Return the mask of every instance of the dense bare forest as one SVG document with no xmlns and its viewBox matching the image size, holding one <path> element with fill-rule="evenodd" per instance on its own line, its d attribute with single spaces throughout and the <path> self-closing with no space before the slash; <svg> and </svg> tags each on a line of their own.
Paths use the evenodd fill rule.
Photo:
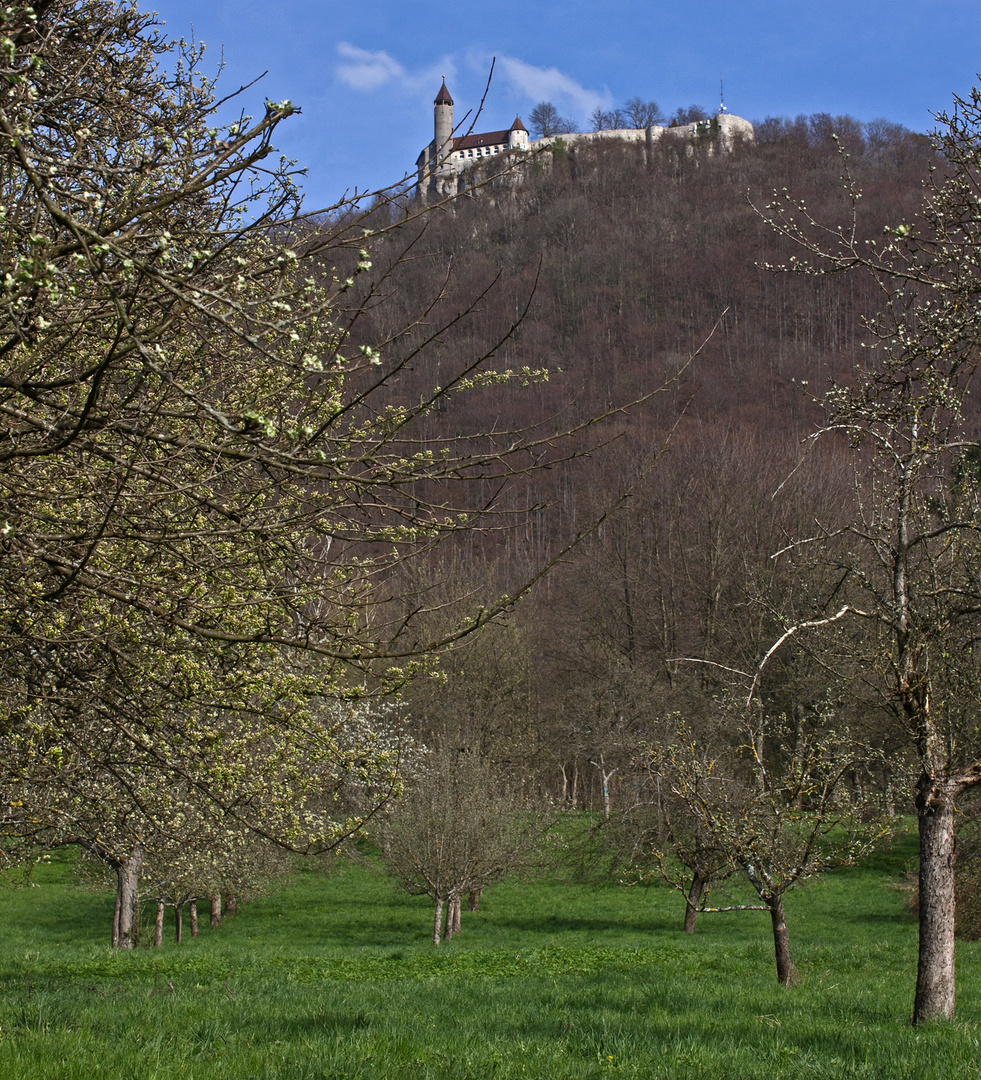
<svg viewBox="0 0 981 1080">
<path fill-rule="evenodd" d="M 478 593 L 520 592 L 546 566 L 550 570 L 509 618 L 445 659 L 446 684 L 407 689 L 411 731 L 429 744 L 493 762 L 514 788 L 561 806 L 601 811 L 603 864 L 641 878 L 669 864 L 688 895 L 686 929 L 692 929 L 706 888 L 738 871 L 771 915 L 778 980 L 794 983 L 783 895 L 802 880 L 854 859 L 915 804 L 920 832 L 920 952 L 914 1019 L 953 1014 L 954 811 L 981 778 L 973 751 L 978 683 L 973 619 L 980 607 L 976 554 L 978 416 L 969 391 L 975 365 L 976 127 L 981 110 L 977 91 L 944 124 L 936 145 L 893 124 L 819 115 L 759 123 L 758 140 L 722 153 L 712 139 L 664 140 L 645 151 L 629 145 L 561 145 L 426 216 L 394 229 L 383 311 L 405 327 L 412 311 L 428 313 L 402 337 L 395 363 L 419 362 L 439 384 L 442 356 L 491 354 L 510 379 L 464 409 L 436 409 L 426 416 L 422 441 L 533 427 L 546 415 L 558 433 L 584 425 L 577 441 L 528 448 L 540 471 L 511 488 L 498 472 L 496 529 L 471 531 L 452 559 L 431 565 L 435 594 L 451 580 Z M 420 349 L 429 315 L 450 327 L 437 349 Z M 965 860 L 960 871 L 966 897 L 973 870 Z"/>
<path fill-rule="evenodd" d="M 860 236 L 872 238 L 916 215 L 935 155 L 929 140 L 895 125 L 819 115 L 757 124 L 757 141 L 724 155 L 665 143 L 649 161 L 640 147 L 607 142 L 540 160 L 394 232 L 386 241 L 393 269 L 382 285 L 385 301 L 360 331 L 380 338 L 429 305 L 431 322 L 460 318 L 438 346 L 418 354 L 420 387 L 459 351 L 471 356 L 497 348 L 494 368 L 528 372 L 526 378 L 428 416 L 428 436 L 529 426 L 550 415 L 557 431 L 606 413 L 580 436 L 577 452 L 513 491 L 511 508 L 535 507 L 515 525 L 502 513 L 498 531 L 471 534 L 451 561 L 433 567 L 438 579 L 488 582 L 493 591 L 513 590 L 565 544 L 621 504 L 546 575 L 509 621 L 448 658 L 449 683 L 409 690 L 410 710 L 426 739 L 451 737 L 492 755 L 523 783 L 572 805 L 613 808 L 631 802 L 638 748 L 681 715 L 711 726 L 734 670 L 748 673 L 784 626 L 828 606 L 840 575 L 831 556 L 773 555 L 793 539 L 843 518 L 854 493 L 844 441 L 806 442 L 821 415 L 816 400 L 832 382 L 848 383 L 867 336 L 863 325 L 882 305 L 882 292 L 870 275 L 845 272 L 815 276 L 766 269 L 788 263 L 794 250 L 765 220 L 772 193 L 790 190 L 819 221 L 847 225 L 851 210 L 841 179 L 846 172 L 862 190 L 857 225 Z M 775 711 L 798 719 L 821 710 L 829 692 L 825 663 L 799 644 L 783 650 L 764 675 L 764 695 Z M 854 701 L 843 707 L 851 723 L 889 744 L 881 716 Z M 424 323 L 400 338 L 397 361 L 412 354 L 427 331 Z M 891 804 L 890 767 L 883 763 L 874 783 Z"/>
</svg>

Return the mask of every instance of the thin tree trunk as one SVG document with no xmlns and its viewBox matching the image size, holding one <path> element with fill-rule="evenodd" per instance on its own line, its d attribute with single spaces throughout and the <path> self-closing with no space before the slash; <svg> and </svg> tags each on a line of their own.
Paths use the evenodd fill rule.
<svg viewBox="0 0 981 1080">
<path fill-rule="evenodd" d="M 604 755 L 600 753 L 599 762 L 590 762 L 598 769 L 601 780 L 601 790 L 603 805 L 604 819 L 609 820 L 611 813 L 611 804 L 609 783 L 612 777 L 616 772 L 616 769 L 606 772 Z"/>
<path fill-rule="evenodd" d="M 197 899 L 193 898 L 189 902 L 190 925 L 192 938 L 199 937 L 199 927 L 198 918 Z"/>
<path fill-rule="evenodd" d="M 114 906 L 111 936 L 111 948 L 119 948 L 120 920 L 121 909 L 120 894 L 120 890 L 118 886 L 118 878 Z"/>
<path fill-rule="evenodd" d="M 231 918 L 235 917 L 237 913 L 237 905 L 238 901 L 236 895 L 231 893 L 227 893 L 225 899 L 225 911 L 226 917 Z"/>
<path fill-rule="evenodd" d="M 153 943 L 154 947 L 161 947 L 163 939 L 164 920 L 165 908 L 165 901 L 160 897 L 156 903 L 156 914 L 154 928 L 154 936 Z"/>
<path fill-rule="evenodd" d="M 706 883 L 700 875 L 694 874 L 687 897 L 684 924 L 684 932 L 688 934 L 695 933 L 698 909 Z"/>
<path fill-rule="evenodd" d="M 440 946 L 442 938 L 444 899 L 438 895 L 435 900 L 435 910 L 433 936 L 433 942 L 435 946 Z"/>
<path fill-rule="evenodd" d="M 798 981 L 799 977 L 797 970 L 792 962 L 789 947 L 789 939 L 782 897 L 777 897 L 766 902 L 770 911 L 773 933 L 778 983 L 789 988 Z"/>
<path fill-rule="evenodd" d="M 183 903 L 175 898 L 174 906 L 175 914 L 175 944 L 178 945 L 182 944 L 182 925 Z"/>
<path fill-rule="evenodd" d="M 919 944 L 917 977 L 913 1015 L 914 1024 L 935 1017 L 953 1018 L 955 1010 L 954 916 L 955 912 L 954 871 L 954 801 L 951 793 L 923 774 L 918 785 L 917 804 L 920 846 L 919 865 Z"/>
<path fill-rule="evenodd" d="M 892 779 L 892 773 L 887 762 L 883 767 L 883 795 L 884 807 L 886 814 L 890 817 L 895 816 L 896 812 L 895 792 L 893 786 Z"/>
<path fill-rule="evenodd" d="M 117 869 L 117 900 L 119 908 L 117 948 L 128 949 L 135 947 L 138 932 L 137 905 L 139 880 L 144 855 L 140 846 L 136 845 L 130 855 L 121 861 Z"/>
<path fill-rule="evenodd" d="M 609 785 L 609 781 L 612 774 L 607 774 L 604 769 L 601 774 L 602 778 L 602 794 L 604 817 L 605 820 L 609 820 L 611 813 L 611 806 Z"/>
<path fill-rule="evenodd" d="M 210 897 L 210 924 L 212 928 L 216 928 L 220 927 L 222 915 L 222 903 L 220 894 L 215 894 Z"/>
<path fill-rule="evenodd" d="M 483 891 L 480 889 L 470 891 L 468 898 L 468 911 L 480 911 L 481 892 Z"/>
</svg>

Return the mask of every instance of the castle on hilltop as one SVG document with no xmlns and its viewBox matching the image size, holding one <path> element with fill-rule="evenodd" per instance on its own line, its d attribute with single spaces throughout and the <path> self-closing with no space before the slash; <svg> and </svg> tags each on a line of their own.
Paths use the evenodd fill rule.
<svg viewBox="0 0 981 1080">
<path fill-rule="evenodd" d="M 434 103 L 434 139 L 419 155 L 416 165 L 421 189 L 426 186 L 426 180 L 444 180 L 458 175 L 465 170 L 483 162 L 486 158 L 513 150 L 526 151 L 533 145 L 529 141 L 529 135 L 520 118 L 516 117 L 510 129 L 476 134 L 471 133 L 454 137 L 453 102 L 444 80 Z"/>
<path fill-rule="evenodd" d="M 714 118 L 686 125 L 669 127 L 658 125 L 635 129 L 611 129 L 580 133 L 559 134 L 532 141 L 519 116 L 508 129 L 482 133 L 467 133 L 461 136 L 454 136 L 453 101 L 444 79 L 434 102 L 434 138 L 420 153 L 416 163 L 419 194 L 424 198 L 440 198 L 456 194 L 468 187 L 466 173 L 495 156 L 547 149 L 560 140 L 567 148 L 606 139 L 643 143 L 648 153 L 657 141 L 668 135 L 693 147 L 699 139 L 711 137 L 710 151 L 714 148 L 727 153 L 738 140 L 751 141 L 755 138 L 752 123 L 726 112 L 723 105 Z"/>
</svg>

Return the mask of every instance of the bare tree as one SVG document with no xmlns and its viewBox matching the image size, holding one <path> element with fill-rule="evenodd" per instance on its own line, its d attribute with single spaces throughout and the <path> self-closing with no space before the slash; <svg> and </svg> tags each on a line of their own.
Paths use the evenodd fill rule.
<svg viewBox="0 0 981 1080">
<path fill-rule="evenodd" d="M 547 137 L 557 134 L 560 130 L 560 117 L 557 109 L 551 102 L 541 101 L 532 110 L 529 118 L 532 126 L 532 134 L 537 138 Z"/>
<path fill-rule="evenodd" d="M 606 111 L 598 106 L 590 115 L 590 122 L 595 130 L 616 130 L 626 127 L 625 109 L 615 106 Z"/>
<path fill-rule="evenodd" d="M 597 106 L 590 115 L 590 123 L 594 131 L 598 131 L 608 129 L 613 127 L 610 114 L 602 109 L 601 107 Z"/>
<path fill-rule="evenodd" d="M 435 752 L 422 766 L 383 828 L 383 853 L 392 873 L 407 892 L 429 896 L 434 902 L 433 942 L 437 945 L 459 932 L 462 895 L 478 895 L 484 888 L 527 865 L 550 822 L 549 815 L 517 805 L 513 787 L 503 784 L 492 768 L 470 749 L 450 746 Z"/>
<path fill-rule="evenodd" d="M 650 752 L 649 766 L 670 788 L 675 799 L 691 819 L 689 831 L 695 842 L 675 852 L 693 872 L 686 903 L 689 910 L 747 910 L 755 906 L 739 904 L 713 908 L 697 907 L 700 880 L 707 866 L 716 880 L 725 876 L 727 865 L 739 870 L 751 886 L 771 918 L 778 982 L 789 987 L 798 977 L 791 958 L 784 900 L 787 892 L 808 878 L 856 859 L 884 834 L 883 826 L 856 803 L 844 780 L 864 752 L 843 733 L 829 727 L 812 733 L 788 729 L 787 725 L 756 714 L 738 728 L 744 739 L 733 747 L 702 745 L 683 727 L 675 740 Z"/>
<path fill-rule="evenodd" d="M 532 125 L 532 133 L 535 138 L 543 138 L 565 133 L 573 133 L 579 131 L 578 124 L 575 120 L 560 116 L 556 107 L 551 102 L 543 101 L 538 103 L 532 111 L 529 118 Z"/>
<path fill-rule="evenodd" d="M 977 89 L 948 116 L 941 116 L 937 143 L 948 165 L 936 174 L 919 219 L 891 227 L 884 241 L 869 243 L 858 238 L 856 205 L 861 194 L 850 183 L 851 223 L 834 230 L 823 229 L 800 203 L 777 197 L 768 210 L 774 225 L 818 260 L 812 273 L 864 266 L 880 286 L 888 303 L 883 315 L 869 326 L 873 347 L 852 383 L 833 387 L 825 397 L 824 437 L 848 436 L 852 450 L 860 509 L 854 523 L 836 537 L 820 530 L 800 542 L 824 546 L 846 539 L 840 593 L 824 612 L 789 628 L 765 655 L 763 666 L 780 645 L 800 633 L 855 623 L 865 632 L 857 644 L 872 702 L 892 718 L 896 732 L 904 733 L 920 764 L 915 798 L 920 837 L 919 888 L 920 933 L 914 1021 L 954 1015 L 954 816 L 957 797 L 981 782 L 981 753 L 975 720 L 981 700 L 976 644 L 981 602 L 981 471 L 978 466 L 978 415 L 969 393 L 977 369 L 981 319 L 975 297 L 980 275 L 981 221 L 975 191 L 980 170 L 981 97 Z"/>
<path fill-rule="evenodd" d="M 670 122 L 671 126 L 684 126 L 690 124 L 704 121 L 708 119 L 708 114 L 706 110 L 697 104 L 693 104 L 686 107 L 679 107 L 671 117 Z"/>
<path fill-rule="evenodd" d="M 635 128 L 646 128 L 657 125 L 663 125 L 666 121 L 666 116 L 655 101 L 647 101 L 635 96 L 626 102 L 624 109 L 631 124 Z"/>
</svg>

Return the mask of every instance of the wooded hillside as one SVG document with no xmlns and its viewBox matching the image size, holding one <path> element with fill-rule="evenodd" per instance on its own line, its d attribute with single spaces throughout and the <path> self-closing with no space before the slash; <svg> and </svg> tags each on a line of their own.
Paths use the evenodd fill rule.
<svg viewBox="0 0 981 1080">
<path fill-rule="evenodd" d="M 795 250 L 764 221 L 773 192 L 790 191 L 822 223 L 848 226 L 851 209 L 841 178 L 846 171 L 862 191 L 855 227 L 870 240 L 916 215 L 935 156 L 929 140 L 895 125 L 820 115 L 757 124 L 757 141 L 726 155 L 664 143 L 649 162 L 640 147 L 607 142 L 540 159 L 396 231 L 387 241 L 393 269 L 366 334 L 382 337 L 436 300 L 428 321 L 400 339 L 398 358 L 410 355 L 431 323 L 455 317 L 475 294 L 487 291 L 435 348 L 418 355 L 420 387 L 456 353 L 477 354 L 503 343 L 492 366 L 549 375 L 436 412 L 425 421 L 429 436 L 520 427 L 552 415 L 556 430 L 608 411 L 608 418 L 582 436 L 580 448 L 606 445 L 536 476 L 534 488 L 515 487 L 511 507 L 539 506 L 516 526 L 501 516 L 499 533 L 469 535 L 456 564 L 433 567 L 438 578 L 490 583 L 491 590 L 507 590 L 630 491 L 622 506 L 545 578 L 511 621 L 447 661 L 453 677 L 445 688 L 414 690 L 417 720 L 430 737 L 441 726 L 480 743 L 555 796 L 599 806 L 606 772 L 615 801 L 639 744 L 680 711 L 709 719 L 727 681 L 722 666 L 748 671 L 789 620 L 822 608 L 836 583 L 834 566 L 770 557 L 791 539 L 838 520 L 852 502 L 852 478 L 842 442 L 826 441 L 806 452 L 804 441 L 821 416 L 815 400 L 832 381 L 848 383 L 866 337 L 864 322 L 882 306 L 882 292 L 868 274 L 802 275 L 764 269 L 789 262 Z M 817 708 L 828 688 L 821 666 L 795 645 L 764 676 L 772 706 L 798 717 Z M 875 712 L 851 705 L 851 721 L 863 729 L 877 725 Z M 664 390 L 636 409 L 616 410 L 662 386 Z"/>
</svg>

